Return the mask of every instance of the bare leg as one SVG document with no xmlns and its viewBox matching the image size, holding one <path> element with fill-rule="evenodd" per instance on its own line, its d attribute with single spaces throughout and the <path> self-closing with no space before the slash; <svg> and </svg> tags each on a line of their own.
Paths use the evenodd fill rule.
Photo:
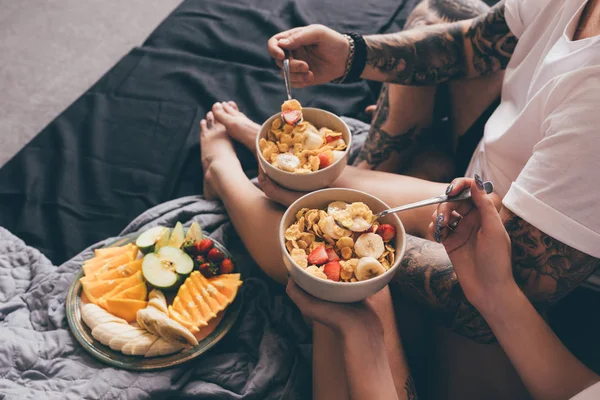
<svg viewBox="0 0 600 400">
<path fill-rule="evenodd" d="M 262 191 L 255 187 L 248 179 L 243 171 L 225 127 L 216 121 L 209 125 L 204 119 L 201 123 L 201 140 L 202 162 L 205 173 L 205 179 L 218 197 L 222 200 L 230 218 L 237 232 L 256 263 L 262 268 L 265 273 L 278 282 L 283 283 L 287 282 L 287 272 L 283 264 L 277 234 L 283 211 L 278 205 L 267 198 Z M 273 234 L 257 235 L 257 229 L 262 233 L 267 232 Z"/>
<path fill-rule="evenodd" d="M 328 399 L 349 399 L 347 379 L 344 368 L 344 357 L 340 338 L 328 328 L 316 322 L 313 326 L 313 388 L 315 400 Z M 389 289 L 387 287 L 372 297 L 375 304 L 375 308 L 384 328 L 384 340 L 387 351 L 388 359 L 399 399 L 416 399 L 415 389 L 405 357 L 397 327 L 392 301 Z"/>
</svg>

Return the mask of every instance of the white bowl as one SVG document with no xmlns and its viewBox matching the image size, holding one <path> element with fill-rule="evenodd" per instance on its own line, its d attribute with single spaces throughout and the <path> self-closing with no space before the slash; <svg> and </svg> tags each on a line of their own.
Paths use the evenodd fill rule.
<svg viewBox="0 0 600 400">
<path fill-rule="evenodd" d="M 275 118 L 280 118 L 281 113 L 277 113 L 264 122 L 258 135 L 256 141 L 256 148 L 259 162 L 263 170 L 273 181 L 286 188 L 297 191 L 311 191 L 321 189 L 328 186 L 339 177 L 347 163 L 352 139 L 349 128 L 343 120 L 334 114 L 324 110 L 315 108 L 303 108 L 303 120 L 312 123 L 317 129 L 325 127 L 342 133 L 342 137 L 346 143 L 347 147 L 342 157 L 326 168 L 307 174 L 296 174 L 279 169 L 274 166 L 263 157 L 259 146 L 260 138 L 267 138 L 267 135 Z"/>
<path fill-rule="evenodd" d="M 286 211 L 281 221 L 279 235 L 279 239 L 284 263 L 293 280 L 308 293 L 323 300 L 342 303 L 355 302 L 365 299 L 378 292 L 389 283 L 399 267 L 406 248 L 406 235 L 403 225 L 396 214 L 391 214 L 378 220 L 382 223 L 390 224 L 395 227 L 397 233 L 394 243 L 396 251 L 395 261 L 388 271 L 381 275 L 367 280 L 355 282 L 337 282 L 318 278 L 307 272 L 293 261 L 285 245 L 286 240 L 284 236 L 286 229 L 294 223 L 296 214 L 301 208 L 320 209 L 326 209 L 327 205 L 333 201 L 362 202 L 369 206 L 375 214 L 389 207 L 382 201 L 364 192 L 355 190 L 333 188 L 316 191 L 308 194 L 295 201 Z"/>
</svg>

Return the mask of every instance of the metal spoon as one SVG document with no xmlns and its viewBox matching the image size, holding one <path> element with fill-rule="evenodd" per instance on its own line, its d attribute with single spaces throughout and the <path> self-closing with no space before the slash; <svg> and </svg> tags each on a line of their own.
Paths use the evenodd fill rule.
<svg viewBox="0 0 600 400">
<path fill-rule="evenodd" d="M 373 215 L 373 219 L 371 223 L 363 229 L 361 226 L 361 231 L 365 231 L 371 228 L 374 223 L 380 218 L 384 217 L 390 214 L 412 209 L 440 203 L 462 201 L 471 198 L 471 193 L 470 189 L 466 189 L 457 195 L 453 196 L 443 195 L 434 197 L 424 200 L 389 209 L 385 210 Z M 494 189 L 493 183 L 489 181 L 483 183 L 486 193 L 488 194 L 492 193 Z M 349 229 L 343 225 L 334 218 L 336 224 L 345 229 Z"/>
<path fill-rule="evenodd" d="M 291 92 L 291 88 L 290 69 L 289 65 L 290 61 L 289 59 L 288 52 L 285 52 L 286 57 L 283 61 L 284 78 L 288 101 L 293 99 Z M 302 122 L 303 118 L 301 114 L 300 119 L 293 124 L 296 125 L 301 122 Z M 283 117 L 283 113 L 281 117 L 283 123 L 285 124 L 287 123 Z"/>
</svg>

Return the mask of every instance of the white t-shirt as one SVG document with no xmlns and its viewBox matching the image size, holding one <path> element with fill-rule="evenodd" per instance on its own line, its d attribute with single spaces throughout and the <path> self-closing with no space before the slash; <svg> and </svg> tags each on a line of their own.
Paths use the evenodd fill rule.
<svg viewBox="0 0 600 400">
<path fill-rule="evenodd" d="M 571 41 L 587 0 L 505 0 L 505 17 L 510 29 L 519 39 L 505 73 L 500 104 L 485 126 L 484 135 L 471 161 L 467 175 L 480 174 L 487 180 L 492 180 L 506 207 L 532 225 L 556 239 L 584 253 L 600 258 L 600 36 L 576 41 Z"/>
<path fill-rule="evenodd" d="M 600 399 L 600 382 L 598 382 L 570 399 L 571 400 L 596 400 Z"/>
</svg>

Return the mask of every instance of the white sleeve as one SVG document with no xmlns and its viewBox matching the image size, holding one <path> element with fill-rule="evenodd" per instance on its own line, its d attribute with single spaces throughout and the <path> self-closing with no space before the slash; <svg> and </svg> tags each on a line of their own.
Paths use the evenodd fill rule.
<svg viewBox="0 0 600 400">
<path fill-rule="evenodd" d="M 597 383 L 588 388 L 587 389 L 571 398 L 570 400 L 596 400 L 600 398 L 600 382 L 597 382 Z"/>
<path fill-rule="evenodd" d="M 534 19 L 549 0 L 505 0 L 504 6 L 505 10 L 504 11 L 505 19 L 510 30 L 517 38 L 520 38 L 527 26 L 529 26 Z"/>
<path fill-rule="evenodd" d="M 503 200 L 503 204 L 514 213 L 532 225 L 555 239 L 591 256 L 600 258 L 600 209 L 598 208 L 600 196 L 600 92 L 596 88 L 600 87 L 600 67 L 594 67 L 578 71 L 554 86 L 548 99 L 540 111 L 543 121 L 542 128 L 543 138 L 536 144 L 532 155 Z"/>
</svg>

